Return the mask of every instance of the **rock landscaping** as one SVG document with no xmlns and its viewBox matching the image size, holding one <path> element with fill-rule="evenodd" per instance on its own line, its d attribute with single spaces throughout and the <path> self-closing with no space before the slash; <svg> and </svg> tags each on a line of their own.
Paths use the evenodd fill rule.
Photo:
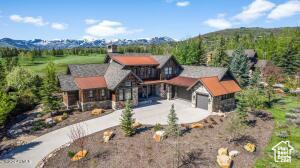
<svg viewBox="0 0 300 168">
<path fill-rule="evenodd" d="M 219 165 L 225 168 L 231 166 L 249 168 L 254 166 L 255 160 L 261 156 L 263 148 L 266 146 L 271 135 L 274 126 L 272 119 L 265 120 L 252 114 L 251 119 L 257 120 L 254 127 L 247 127 L 244 136 L 231 140 L 231 133 L 225 128 L 228 126 L 231 114 L 228 114 L 224 117 L 215 115 L 199 122 L 188 124 L 183 124 L 179 127 L 183 135 L 176 137 L 166 137 L 165 131 L 168 127 L 157 124 L 154 126 L 143 125 L 137 128 L 134 135 L 130 137 L 125 137 L 122 130 L 119 126 L 95 133 L 86 137 L 86 141 L 85 150 L 88 150 L 88 154 L 83 158 L 77 161 L 72 161 L 68 155 L 68 151 L 77 151 L 80 149 L 73 144 L 58 151 L 44 163 L 44 167 L 48 168 L 69 167 L 98 167 L 102 168 L 111 167 L 129 167 L 133 168 L 137 167 L 172 167 L 175 163 L 176 167 L 219 167 Z M 243 147 L 248 144 L 255 144 L 255 150 L 248 152 Z M 103 138 L 110 136 L 113 131 L 114 137 L 109 139 L 108 143 L 103 143 Z M 191 128 L 193 124 L 198 126 Z"/>
</svg>

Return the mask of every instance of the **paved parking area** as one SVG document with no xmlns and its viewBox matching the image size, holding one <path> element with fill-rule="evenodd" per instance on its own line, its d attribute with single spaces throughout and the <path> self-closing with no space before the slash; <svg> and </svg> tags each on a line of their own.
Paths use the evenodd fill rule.
<svg viewBox="0 0 300 168">
<path fill-rule="evenodd" d="M 138 122 L 140 122 L 144 124 L 154 124 L 158 123 L 163 124 L 167 124 L 167 117 L 170 111 L 171 105 L 174 104 L 175 110 L 176 113 L 179 120 L 179 123 L 189 123 L 196 122 L 205 118 L 211 114 L 207 110 L 196 108 L 191 107 L 191 103 L 184 100 L 178 99 L 174 99 L 176 100 L 158 100 L 157 103 L 150 105 L 135 108 L 133 111 L 135 113 L 134 116 Z"/>
</svg>

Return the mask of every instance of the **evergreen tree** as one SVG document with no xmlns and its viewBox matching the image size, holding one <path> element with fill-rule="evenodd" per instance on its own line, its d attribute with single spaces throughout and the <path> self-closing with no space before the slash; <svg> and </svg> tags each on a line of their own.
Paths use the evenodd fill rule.
<svg viewBox="0 0 300 168">
<path fill-rule="evenodd" d="M 0 90 L 0 129 L 4 125 L 6 120 L 9 115 L 9 113 L 13 110 L 15 106 L 15 102 L 12 101 L 7 94 L 6 94 Z"/>
<path fill-rule="evenodd" d="M 253 73 L 251 76 L 249 83 L 252 87 L 258 87 L 260 80 L 261 82 L 261 76 L 260 78 L 261 74 L 261 71 L 257 68 Z"/>
<path fill-rule="evenodd" d="M 5 68 L 3 64 L 3 62 L 4 61 L 0 60 L 0 92 L 3 88 L 4 90 L 5 84 L 6 79 L 5 81 L 6 74 L 5 69 Z"/>
<path fill-rule="evenodd" d="M 230 60 L 226 52 L 224 51 L 226 51 L 225 44 L 225 40 L 223 36 L 220 39 L 220 41 L 215 54 L 212 60 L 212 66 L 219 67 L 228 67 L 229 65 Z"/>
<path fill-rule="evenodd" d="M 43 80 L 41 95 L 42 95 L 42 101 L 44 106 L 44 110 L 45 112 L 49 112 L 60 109 L 59 108 L 59 100 L 57 94 L 57 89 L 58 91 L 57 84 L 55 68 L 55 63 L 54 65 L 53 61 L 49 61 L 46 68 L 46 75 L 44 79 Z"/>
<path fill-rule="evenodd" d="M 131 105 L 128 100 L 127 100 L 125 104 L 125 108 L 122 112 L 121 119 L 121 124 L 120 124 L 123 131 L 126 137 L 127 136 L 132 136 L 134 133 L 134 128 L 132 126 L 134 122 L 133 115 L 134 113 L 132 112 Z"/>
<path fill-rule="evenodd" d="M 279 66 L 283 69 L 284 73 L 288 74 L 289 75 L 295 74 L 300 67 L 300 53 L 295 47 L 294 40 L 292 40 L 281 57 L 280 58 Z"/>
<path fill-rule="evenodd" d="M 173 136 L 177 136 L 181 133 L 180 132 L 178 125 L 178 119 L 176 113 L 175 114 L 174 104 L 172 104 L 170 111 L 170 113 L 168 115 L 168 121 L 167 134 Z"/>
<path fill-rule="evenodd" d="M 244 52 L 244 50 L 242 47 L 238 47 L 233 53 L 233 57 L 230 65 L 230 69 L 234 76 L 242 87 L 244 87 L 248 85 L 249 83 L 249 66 L 247 57 Z"/>
</svg>

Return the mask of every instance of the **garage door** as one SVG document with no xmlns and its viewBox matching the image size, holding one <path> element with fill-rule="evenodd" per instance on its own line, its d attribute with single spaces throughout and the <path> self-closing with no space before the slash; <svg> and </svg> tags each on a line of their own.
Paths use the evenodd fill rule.
<svg viewBox="0 0 300 168">
<path fill-rule="evenodd" d="M 185 99 L 186 100 L 191 101 L 192 93 L 193 92 L 185 90 L 188 88 L 182 87 L 177 87 L 177 97 L 181 99 Z"/>
<path fill-rule="evenodd" d="M 197 94 L 197 105 L 196 103 L 197 108 L 206 109 L 207 111 L 208 107 L 208 95 Z"/>
</svg>

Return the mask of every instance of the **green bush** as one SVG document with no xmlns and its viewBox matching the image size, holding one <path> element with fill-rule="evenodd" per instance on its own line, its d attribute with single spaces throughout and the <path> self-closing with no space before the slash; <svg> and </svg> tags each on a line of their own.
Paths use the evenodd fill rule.
<svg viewBox="0 0 300 168">
<path fill-rule="evenodd" d="M 285 93 L 289 93 L 289 88 L 283 88 L 283 90 Z"/>
<path fill-rule="evenodd" d="M 72 151 L 68 151 L 68 157 L 72 158 L 73 157 L 74 157 L 76 153 Z"/>
<path fill-rule="evenodd" d="M 162 130 L 163 128 L 161 124 L 160 123 L 156 123 L 158 124 L 155 124 L 154 128 L 153 128 L 155 132 L 158 131 Z"/>
</svg>

